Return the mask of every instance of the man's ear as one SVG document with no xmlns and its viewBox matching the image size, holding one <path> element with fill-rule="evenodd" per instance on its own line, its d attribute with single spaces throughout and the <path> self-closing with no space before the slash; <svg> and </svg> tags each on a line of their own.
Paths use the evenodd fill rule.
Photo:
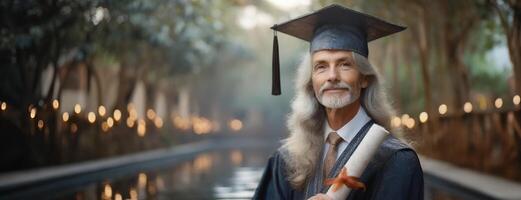
<svg viewBox="0 0 521 200">
<path fill-rule="evenodd" d="M 361 81 L 361 88 L 367 88 L 369 84 L 370 83 L 372 82 L 374 78 L 373 76 L 363 75 Z"/>
</svg>

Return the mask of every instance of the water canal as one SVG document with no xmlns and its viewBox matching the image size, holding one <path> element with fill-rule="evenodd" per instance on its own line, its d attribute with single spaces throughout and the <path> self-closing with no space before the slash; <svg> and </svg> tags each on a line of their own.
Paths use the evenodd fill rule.
<svg viewBox="0 0 521 200">
<path fill-rule="evenodd" d="M 72 178 L 24 188 L 17 190 L 15 194 L 11 194 L 6 198 L 0 195 L 0 199 L 48 199 L 69 200 L 106 200 L 110 199 L 119 200 L 128 199 L 135 200 L 205 199 L 251 199 L 260 179 L 268 158 L 276 149 L 277 142 L 271 142 L 261 145 L 243 145 L 239 148 L 220 148 L 188 156 L 183 156 L 173 159 L 168 159 L 145 163 Z M 441 187 L 426 176 L 425 185 L 425 199 L 473 199 L 472 197 L 468 198 L 460 192 Z"/>
</svg>

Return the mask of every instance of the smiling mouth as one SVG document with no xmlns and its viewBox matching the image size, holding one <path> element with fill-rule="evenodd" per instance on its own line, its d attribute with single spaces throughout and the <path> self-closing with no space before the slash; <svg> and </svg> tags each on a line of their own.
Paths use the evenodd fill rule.
<svg viewBox="0 0 521 200">
<path fill-rule="evenodd" d="M 334 88 L 330 89 L 325 89 L 323 93 L 330 92 L 339 92 L 348 91 L 348 89 L 346 88 Z"/>
</svg>

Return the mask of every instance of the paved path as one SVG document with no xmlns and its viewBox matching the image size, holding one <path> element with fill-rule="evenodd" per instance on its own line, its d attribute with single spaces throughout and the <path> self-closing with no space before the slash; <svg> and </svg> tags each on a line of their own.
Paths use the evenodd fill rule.
<svg viewBox="0 0 521 200">
<path fill-rule="evenodd" d="M 475 193 L 479 196 L 474 196 L 467 194 L 462 194 L 465 198 L 474 199 L 498 199 L 517 200 L 521 200 L 521 183 L 512 181 L 502 178 L 455 166 L 451 164 L 437 160 L 431 159 L 420 155 L 421 164 L 424 171 L 426 182 L 430 177 L 435 180 L 436 184 L 441 185 L 443 189 L 470 193 Z"/>
</svg>

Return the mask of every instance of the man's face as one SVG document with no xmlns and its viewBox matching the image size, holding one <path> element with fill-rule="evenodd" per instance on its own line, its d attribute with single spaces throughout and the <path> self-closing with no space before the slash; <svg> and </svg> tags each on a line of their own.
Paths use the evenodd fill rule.
<svg viewBox="0 0 521 200">
<path fill-rule="evenodd" d="M 344 107 L 352 103 L 358 99 L 361 93 L 361 89 L 367 87 L 368 82 L 364 76 L 359 71 L 357 66 L 355 66 L 354 59 L 350 51 L 334 50 L 321 50 L 312 54 L 312 83 L 315 95 L 321 104 L 326 107 L 335 109 Z"/>
</svg>

